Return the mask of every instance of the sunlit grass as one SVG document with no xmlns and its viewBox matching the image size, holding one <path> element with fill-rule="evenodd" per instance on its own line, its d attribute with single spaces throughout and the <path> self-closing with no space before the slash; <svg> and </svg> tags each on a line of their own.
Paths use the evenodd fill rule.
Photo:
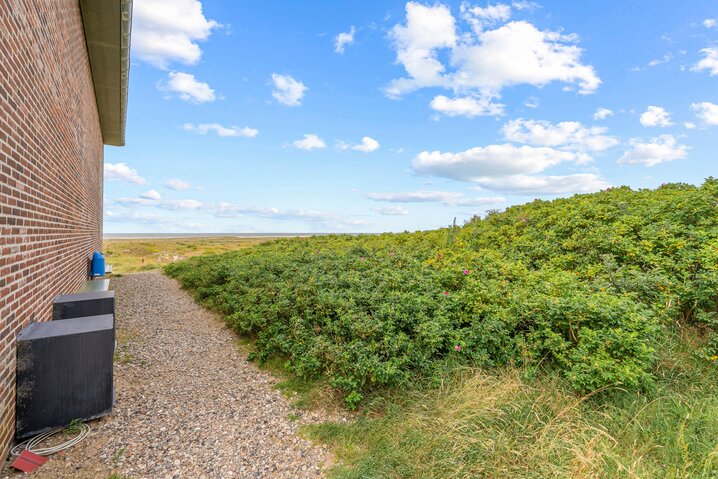
<svg viewBox="0 0 718 479">
<path fill-rule="evenodd" d="M 573 394 L 559 375 L 544 371 L 535 376 L 516 367 L 497 370 L 461 369 L 440 388 L 396 392 L 376 398 L 365 410 L 361 418 L 350 424 L 324 424 L 304 428 L 311 437 L 332 446 L 339 463 L 329 476 L 342 479 L 401 478 L 711 478 L 718 477 L 718 400 L 715 368 L 693 357 L 691 343 L 676 336 L 665 346 L 655 390 L 645 393 L 629 393 L 610 389 L 582 396 Z"/>
<path fill-rule="evenodd" d="M 103 251 L 105 255 L 107 264 L 113 265 L 113 274 L 119 274 L 158 269 L 169 263 L 195 256 L 220 253 L 250 247 L 272 238 L 206 237 L 188 238 L 117 239 L 106 239 L 103 243 Z"/>
</svg>

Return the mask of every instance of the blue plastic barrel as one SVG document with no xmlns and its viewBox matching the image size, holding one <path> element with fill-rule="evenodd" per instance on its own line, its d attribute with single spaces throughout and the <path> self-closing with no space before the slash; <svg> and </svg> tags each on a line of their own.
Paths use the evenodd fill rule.
<svg viewBox="0 0 718 479">
<path fill-rule="evenodd" d="M 98 252 L 94 252 L 92 257 L 91 266 L 91 276 L 93 277 L 100 276 L 104 276 L 105 272 L 105 259 L 102 253 Z"/>
</svg>

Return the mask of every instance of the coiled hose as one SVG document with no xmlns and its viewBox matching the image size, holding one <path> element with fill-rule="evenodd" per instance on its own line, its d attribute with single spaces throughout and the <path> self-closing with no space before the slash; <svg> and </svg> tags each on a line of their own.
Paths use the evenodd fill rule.
<svg viewBox="0 0 718 479">
<path fill-rule="evenodd" d="M 80 430 L 77 435 L 65 442 L 51 447 L 40 448 L 37 446 L 47 439 L 60 432 L 64 432 L 65 428 L 58 428 L 40 434 L 30 439 L 18 444 L 12 448 L 11 453 L 14 456 L 19 456 L 25 450 L 43 456 L 48 456 L 67 449 L 79 443 L 87 437 L 91 430 L 89 425 L 83 423 L 78 426 Z"/>
</svg>

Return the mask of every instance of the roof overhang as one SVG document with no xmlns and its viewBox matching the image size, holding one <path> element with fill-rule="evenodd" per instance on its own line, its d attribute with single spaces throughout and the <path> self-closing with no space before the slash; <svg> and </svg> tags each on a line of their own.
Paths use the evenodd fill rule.
<svg viewBox="0 0 718 479">
<path fill-rule="evenodd" d="M 101 128 L 104 143 L 108 145 L 123 146 L 125 142 L 125 132 L 130 56 L 130 40 L 132 9 L 132 0 L 80 0 L 81 11 Z"/>
</svg>

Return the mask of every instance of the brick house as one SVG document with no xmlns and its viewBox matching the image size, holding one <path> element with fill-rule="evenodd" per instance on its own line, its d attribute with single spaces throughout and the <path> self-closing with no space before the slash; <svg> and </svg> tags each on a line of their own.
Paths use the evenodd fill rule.
<svg viewBox="0 0 718 479">
<path fill-rule="evenodd" d="M 0 452 L 5 458 L 14 433 L 15 407 L 15 337 L 29 322 L 51 320 L 51 302 L 57 294 L 75 292 L 86 279 L 89 258 L 94 250 L 101 250 L 103 199 L 103 145 L 124 145 L 131 16 L 131 0 L 0 0 Z"/>
</svg>

